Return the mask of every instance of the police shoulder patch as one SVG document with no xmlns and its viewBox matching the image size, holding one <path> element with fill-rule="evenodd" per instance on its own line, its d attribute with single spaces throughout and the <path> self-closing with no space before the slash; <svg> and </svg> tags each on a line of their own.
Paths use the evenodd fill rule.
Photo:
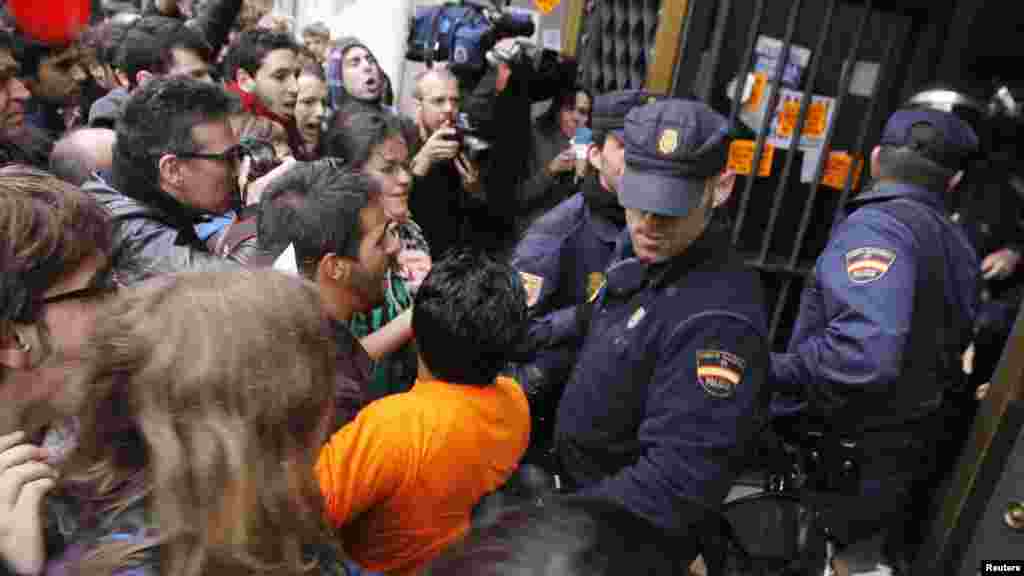
<svg viewBox="0 0 1024 576">
<path fill-rule="evenodd" d="M 740 383 L 745 366 L 745 361 L 737 355 L 720 350 L 698 350 L 696 354 L 696 361 L 697 381 L 706 394 L 715 398 L 729 398 L 734 396 L 736 388 Z"/>
<path fill-rule="evenodd" d="M 885 275 L 893 264 L 896 258 L 896 252 L 890 249 L 874 247 L 862 247 L 850 251 L 845 254 L 845 266 L 850 281 L 856 284 L 866 284 L 879 279 Z"/>
<path fill-rule="evenodd" d="M 526 292 L 527 302 L 527 307 L 532 307 L 538 302 L 544 283 L 544 278 L 540 276 L 521 271 L 519 273 Z"/>
</svg>

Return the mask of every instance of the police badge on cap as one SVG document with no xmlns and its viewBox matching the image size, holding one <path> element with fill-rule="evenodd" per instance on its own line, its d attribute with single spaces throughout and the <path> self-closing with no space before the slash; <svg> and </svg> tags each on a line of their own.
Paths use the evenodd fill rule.
<svg viewBox="0 0 1024 576">
<path fill-rule="evenodd" d="M 662 131 L 658 144 L 658 149 L 660 153 L 667 156 L 675 152 L 679 144 L 679 132 L 671 127 Z"/>
<path fill-rule="evenodd" d="M 726 165 L 729 140 L 729 123 L 727 119 L 702 102 L 677 99 L 666 99 L 632 109 L 625 119 L 624 142 L 626 167 L 619 190 L 619 201 L 625 208 L 674 217 L 684 217 L 699 205 L 707 189 L 707 180 L 721 173 Z"/>
</svg>

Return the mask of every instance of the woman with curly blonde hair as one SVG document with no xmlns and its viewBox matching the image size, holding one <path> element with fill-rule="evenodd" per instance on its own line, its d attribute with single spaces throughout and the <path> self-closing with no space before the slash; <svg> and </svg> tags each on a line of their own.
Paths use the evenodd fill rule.
<svg viewBox="0 0 1024 576">
<path fill-rule="evenodd" d="M 305 281 L 268 270 L 215 273 L 193 273 L 162 277 L 122 293 L 101 315 L 91 340 L 92 348 L 81 383 L 80 444 L 65 474 L 66 482 L 81 504 L 77 544 L 64 559 L 68 574 L 172 574 L 176 576 L 252 574 L 345 574 L 323 526 L 321 504 L 312 471 L 318 450 L 328 435 L 333 416 L 334 350 L 315 286 Z"/>
</svg>

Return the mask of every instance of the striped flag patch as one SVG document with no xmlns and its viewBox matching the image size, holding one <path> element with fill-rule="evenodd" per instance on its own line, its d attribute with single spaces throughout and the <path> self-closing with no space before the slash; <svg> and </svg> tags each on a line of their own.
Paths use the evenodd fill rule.
<svg viewBox="0 0 1024 576">
<path fill-rule="evenodd" d="M 873 247 L 863 247 L 847 252 L 845 256 L 846 269 L 849 279 L 855 284 L 865 284 L 879 279 L 889 270 L 896 258 L 896 253 L 889 249 Z"/>
<path fill-rule="evenodd" d="M 744 360 L 734 354 L 719 350 L 698 350 L 696 354 L 696 360 L 697 380 L 702 389 L 710 396 L 717 398 L 728 398 L 734 396 L 736 388 L 740 383 L 745 364 Z"/>
</svg>

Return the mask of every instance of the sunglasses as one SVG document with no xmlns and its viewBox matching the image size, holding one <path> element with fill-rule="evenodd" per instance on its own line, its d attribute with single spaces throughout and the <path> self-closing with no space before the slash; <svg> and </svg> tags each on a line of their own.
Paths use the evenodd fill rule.
<svg viewBox="0 0 1024 576">
<path fill-rule="evenodd" d="M 226 161 L 231 162 L 240 161 L 248 152 L 247 148 L 240 144 L 237 144 L 222 152 L 215 154 L 211 153 L 189 152 L 184 152 L 170 151 L 169 153 L 184 159 L 202 159 L 220 161 Z"/>
</svg>

